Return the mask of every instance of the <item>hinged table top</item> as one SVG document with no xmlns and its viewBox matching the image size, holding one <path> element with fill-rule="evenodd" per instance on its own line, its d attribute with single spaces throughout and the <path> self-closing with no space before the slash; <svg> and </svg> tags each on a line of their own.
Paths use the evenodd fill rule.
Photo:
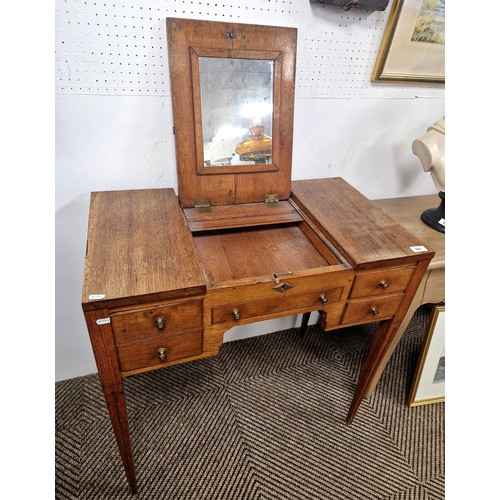
<svg viewBox="0 0 500 500">
<path fill-rule="evenodd" d="M 206 286 L 199 267 L 191 234 L 179 206 L 177 196 L 172 188 L 162 189 L 152 189 L 96 192 L 92 193 L 90 211 L 82 302 L 84 309 L 103 306 L 108 303 L 116 306 L 153 300 L 164 300 L 172 297 L 204 293 Z"/>
<path fill-rule="evenodd" d="M 338 249 L 354 268 L 366 268 L 383 263 L 394 264 L 428 259 L 433 256 L 434 250 L 417 236 L 411 233 L 366 197 L 341 178 L 325 178 L 308 180 L 292 181 L 292 199 L 319 227 L 322 232 Z"/>
</svg>

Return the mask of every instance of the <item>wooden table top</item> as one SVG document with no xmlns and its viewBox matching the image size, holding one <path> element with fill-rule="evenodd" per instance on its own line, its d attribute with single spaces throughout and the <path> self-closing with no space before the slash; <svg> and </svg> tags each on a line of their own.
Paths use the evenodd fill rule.
<svg viewBox="0 0 500 500">
<path fill-rule="evenodd" d="M 89 310 L 109 301 L 111 305 L 128 305 L 128 301 L 163 300 L 182 291 L 183 296 L 203 293 L 206 287 L 189 229 L 182 216 L 174 190 L 164 189 L 98 192 L 92 194 L 82 303 Z M 437 206 L 440 200 L 437 195 L 379 200 L 371 203 L 345 183 L 334 179 L 327 182 L 299 181 L 293 182 L 297 191 L 312 189 L 304 198 L 314 205 L 325 191 L 337 202 L 326 201 L 331 210 L 317 211 L 327 221 L 337 221 L 336 233 L 344 246 L 351 248 L 357 262 L 374 261 L 407 256 L 409 244 L 423 244 L 437 252 L 429 268 L 444 267 L 444 235 L 426 226 L 419 218 L 423 210 Z M 335 209 L 342 210 L 337 215 Z M 350 241 L 354 238 L 356 246 Z M 365 225 L 360 223 L 366 219 Z"/>
<path fill-rule="evenodd" d="M 425 246 L 430 251 L 435 251 L 430 242 L 425 245 L 426 240 L 420 240 L 418 233 L 410 231 L 399 222 L 396 217 L 392 217 L 340 177 L 292 181 L 292 199 L 316 224 L 324 235 L 341 251 L 351 265 L 356 269 L 370 268 L 382 263 L 393 265 L 414 262 L 426 257 L 424 252 L 414 252 L 413 247 Z"/>
<path fill-rule="evenodd" d="M 95 192 L 91 194 L 91 201 L 82 300 L 84 309 L 135 304 L 143 302 L 204 293 L 206 289 L 205 281 L 200 269 L 193 240 L 187 224 L 182 215 L 174 189 L 151 189 Z"/>
<path fill-rule="evenodd" d="M 434 195 L 429 195 L 398 198 L 375 200 L 373 202 L 410 231 L 435 250 L 436 253 L 429 266 L 429 269 L 445 267 L 445 235 L 427 226 L 420 218 L 421 213 L 428 208 L 434 208 L 440 205 L 440 200 L 437 193 Z"/>
</svg>

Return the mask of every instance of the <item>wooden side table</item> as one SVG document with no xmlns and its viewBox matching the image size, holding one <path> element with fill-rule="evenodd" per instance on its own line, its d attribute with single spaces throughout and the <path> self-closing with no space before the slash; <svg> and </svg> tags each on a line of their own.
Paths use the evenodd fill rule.
<svg viewBox="0 0 500 500">
<path fill-rule="evenodd" d="M 421 213 L 425 210 L 439 205 L 440 201 L 437 195 L 431 195 L 375 200 L 373 202 L 399 223 L 426 243 L 436 252 L 409 307 L 407 312 L 401 323 L 397 333 L 385 355 L 381 364 L 371 382 L 366 397 L 372 394 L 379 380 L 384 369 L 418 307 L 424 304 L 441 302 L 445 300 L 445 235 L 428 227 L 420 218 Z"/>
</svg>

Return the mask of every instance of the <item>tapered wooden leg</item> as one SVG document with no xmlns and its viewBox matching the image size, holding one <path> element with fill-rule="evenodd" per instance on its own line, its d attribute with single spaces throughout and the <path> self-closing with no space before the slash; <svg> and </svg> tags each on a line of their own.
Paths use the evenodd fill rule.
<svg viewBox="0 0 500 500">
<path fill-rule="evenodd" d="M 128 481 L 130 492 L 137 493 L 137 484 L 135 474 L 125 401 L 123 390 L 123 384 L 116 352 L 113 340 L 113 335 L 107 309 L 91 310 L 84 313 L 101 384 L 117 443 Z"/>
<path fill-rule="evenodd" d="M 103 389 L 108 410 L 119 450 L 131 493 L 137 493 L 137 485 L 133 460 L 132 450 L 128 426 L 128 421 L 124 396 L 123 391 L 123 387 L 115 389 Z"/>
<path fill-rule="evenodd" d="M 304 336 L 306 331 L 311 314 L 311 312 L 305 312 L 304 314 L 303 312 L 302 320 L 299 332 L 299 334 L 302 338 Z"/>
<path fill-rule="evenodd" d="M 372 381 L 377 371 L 382 364 L 385 356 L 391 345 L 393 339 L 397 333 L 400 323 L 395 323 L 390 320 L 380 322 L 378 327 L 371 347 L 363 367 L 347 418 L 347 423 L 351 423 L 355 416 L 363 399 L 367 395 Z"/>
</svg>

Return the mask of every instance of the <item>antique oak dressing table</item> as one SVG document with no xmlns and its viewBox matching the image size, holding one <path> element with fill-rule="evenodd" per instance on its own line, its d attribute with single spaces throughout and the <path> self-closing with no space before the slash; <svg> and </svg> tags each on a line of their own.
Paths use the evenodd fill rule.
<svg viewBox="0 0 500 500">
<path fill-rule="evenodd" d="M 347 418 L 351 422 L 374 380 L 435 251 L 428 247 L 341 178 L 291 181 L 291 164 L 296 40 L 296 29 L 167 18 L 168 46 L 179 185 L 177 196 L 172 188 L 95 192 L 91 197 L 82 304 L 103 391 L 130 489 L 137 492 L 122 377 L 216 355 L 222 343 L 224 332 L 237 325 L 297 314 L 319 311 L 323 329 L 329 330 L 375 321 L 380 322 L 359 380 Z M 238 158 L 230 151 L 242 151 Z"/>
</svg>

